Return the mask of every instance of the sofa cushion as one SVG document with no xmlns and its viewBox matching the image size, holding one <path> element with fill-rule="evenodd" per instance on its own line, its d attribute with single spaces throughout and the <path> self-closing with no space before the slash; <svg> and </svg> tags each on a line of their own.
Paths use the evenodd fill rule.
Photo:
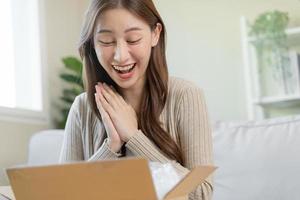
<svg viewBox="0 0 300 200">
<path fill-rule="evenodd" d="M 259 121 L 231 122 L 216 122 L 213 127 L 213 132 L 214 154 L 215 165 L 219 167 L 216 172 L 214 178 L 214 200 L 277 200 L 282 199 L 295 200 L 300 198 L 300 116 L 285 117 Z"/>
<path fill-rule="evenodd" d="M 59 162 L 59 158 L 61 150 L 62 142 L 63 142 L 64 130 L 57 129 L 54 129 L 50 130 L 46 130 L 36 133 L 31 137 L 29 145 L 28 165 L 36 165 L 51 164 L 55 164 Z"/>
</svg>

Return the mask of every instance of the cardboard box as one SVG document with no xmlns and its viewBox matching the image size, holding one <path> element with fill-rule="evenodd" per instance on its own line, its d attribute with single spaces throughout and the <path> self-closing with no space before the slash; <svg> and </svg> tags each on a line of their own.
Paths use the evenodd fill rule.
<svg viewBox="0 0 300 200">
<path fill-rule="evenodd" d="M 103 200 L 157 200 L 156 194 L 147 160 L 134 158 L 136 159 L 126 159 L 106 161 L 88 162 L 82 162 L 66 164 L 43 166 L 28 167 L 12 168 L 6 170 L 14 193 L 17 200 Z M 184 200 L 188 199 L 187 195 L 201 183 L 210 174 L 216 169 L 212 166 L 200 166 L 195 168 L 173 188 L 167 194 L 163 200 Z"/>
</svg>

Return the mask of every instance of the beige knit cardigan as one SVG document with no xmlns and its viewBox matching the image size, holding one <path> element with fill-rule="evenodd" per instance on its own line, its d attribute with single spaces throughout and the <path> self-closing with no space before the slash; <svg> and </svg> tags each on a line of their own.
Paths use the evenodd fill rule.
<svg viewBox="0 0 300 200">
<path fill-rule="evenodd" d="M 180 174 L 184 175 L 195 166 L 200 165 L 212 165 L 212 139 L 207 110 L 203 93 L 197 86 L 190 82 L 174 77 L 170 77 L 169 82 L 169 89 L 166 104 L 160 116 L 160 119 L 164 128 L 181 147 L 185 157 L 186 161 L 183 166 L 164 155 L 157 146 L 139 130 L 126 144 L 126 157 L 132 156 L 145 158 L 149 160 L 163 163 L 170 162 Z M 73 103 L 69 113 L 65 129 L 64 140 L 60 159 L 60 163 L 78 161 L 91 161 L 111 159 L 119 159 L 119 155 L 111 151 L 108 146 L 105 137 L 105 128 L 98 118 L 94 115 L 88 104 L 86 92 L 76 97 Z M 198 186 L 196 190 L 189 195 L 189 200 L 206 200 L 211 199 L 212 193 L 212 179 L 210 176 L 205 182 Z"/>
</svg>

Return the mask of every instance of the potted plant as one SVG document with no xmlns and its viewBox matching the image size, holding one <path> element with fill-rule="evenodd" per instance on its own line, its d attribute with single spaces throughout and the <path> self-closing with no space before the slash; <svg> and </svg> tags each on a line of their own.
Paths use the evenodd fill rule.
<svg viewBox="0 0 300 200">
<path fill-rule="evenodd" d="M 250 31 L 249 35 L 253 37 L 252 43 L 256 50 L 257 59 L 258 63 L 258 69 L 260 73 L 260 78 L 263 87 L 265 82 L 262 77 L 271 72 L 273 78 L 277 84 L 276 88 L 281 88 L 281 92 L 280 90 L 279 93 L 288 94 L 293 93 L 293 84 L 290 83 L 292 75 L 289 57 L 289 50 L 287 42 L 287 36 L 285 31 L 287 27 L 289 20 L 288 12 L 272 11 L 263 13 L 256 18 L 253 24 L 250 25 Z M 262 92 L 267 93 L 267 91 Z M 267 90 L 266 88 L 262 89 Z"/>
<path fill-rule="evenodd" d="M 84 91 L 84 88 L 82 76 L 82 71 L 83 65 L 81 61 L 75 57 L 70 56 L 68 57 L 64 57 L 62 60 L 63 63 L 65 68 L 65 72 L 61 73 L 60 77 L 63 81 L 67 83 L 68 87 L 64 89 L 63 90 L 63 94 L 60 98 L 61 102 L 63 105 L 59 108 L 61 117 L 56 122 L 56 127 L 64 130 L 68 115 L 68 114 L 75 97 Z"/>
</svg>

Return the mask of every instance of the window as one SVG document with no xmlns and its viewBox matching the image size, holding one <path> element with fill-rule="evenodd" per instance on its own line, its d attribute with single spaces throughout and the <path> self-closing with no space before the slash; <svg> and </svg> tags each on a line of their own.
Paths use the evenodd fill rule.
<svg viewBox="0 0 300 200">
<path fill-rule="evenodd" d="M 0 59 L 0 90 L 1 94 L 0 103 L 0 113 L 1 117 L 9 115 L 21 117 L 45 118 L 45 106 L 43 90 L 42 71 L 41 47 L 40 43 L 39 8 L 38 0 L 1 0 L 0 3 Z"/>
</svg>

